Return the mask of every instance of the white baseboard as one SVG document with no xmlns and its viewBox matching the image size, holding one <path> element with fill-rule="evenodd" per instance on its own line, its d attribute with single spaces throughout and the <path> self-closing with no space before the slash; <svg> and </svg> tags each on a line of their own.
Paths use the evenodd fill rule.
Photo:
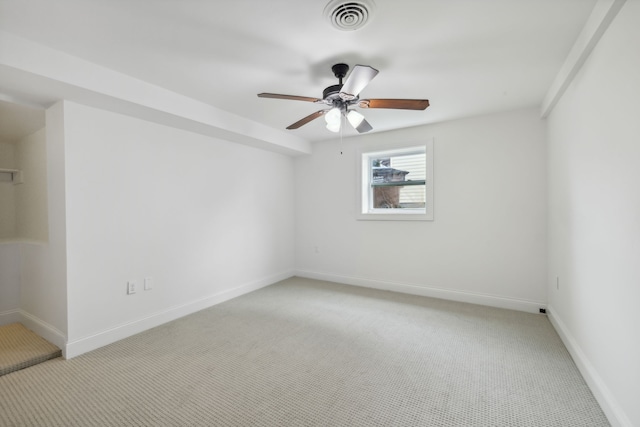
<svg viewBox="0 0 640 427">
<path fill-rule="evenodd" d="M 546 308 L 546 303 L 539 302 L 464 291 L 445 289 L 419 285 L 393 282 L 357 277 L 347 276 L 300 270 L 296 270 L 296 276 L 339 283 L 344 284 L 390 291 L 408 294 L 435 298 L 495 307 L 527 312 L 534 313 L 539 313 L 540 308 Z"/>
<path fill-rule="evenodd" d="M 20 318 L 20 322 L 26 327 L 56 346 L 61 349 L 63 353 L 63 357 L 65 357 L 66 335 L 55 327 L 35 316 L 23 310 L 19 310 Z"/>
<path fill-rule="evenodd" d="M 66 338 L 65 334 L 52 325 L 29 313 L 20 309 L 11 310 L 0 312 L 0 325 L 4 325 L 12 323 L 21 323 L 27 328 L 56 346 L 63 350 L 63 357 L 66 343 Z"/>
<path fill-rule="evenodd" d="M 12 323 L 16 323 L 21 321 L 20 314 L 20 310 L 18 309 L 11 309 L 13 310 L 8 310 L 0 312 L 0 325 L 6 325 Z"/>
<path fill-rule="evenodd" d="M 551 305 L 547 311 L 548 318 L 563 342 L 602 409 L 613 427 L 632 427 L 632 423 L 619 405 L 607 386 L 569 331 L 565 324 L 557 314 Z"/>
<path fill-rule="evenodd" d="M 265 278 L 214 294 L 207 297 L 167 309 L 127 323 L 118 325 L 112 328 L 66 343 L 65 357 L 69 359 L 144 331 L 226 301 L 270 285 L 293 276 L 293 270 L 282 273 Z"/>
</svg>

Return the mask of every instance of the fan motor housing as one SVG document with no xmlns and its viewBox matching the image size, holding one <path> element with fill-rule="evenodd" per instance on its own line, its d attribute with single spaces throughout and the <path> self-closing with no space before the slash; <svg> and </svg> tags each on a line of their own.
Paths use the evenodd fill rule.
<svg viewBox="0 0 640 427">
<path fill-rule="evenodd" d="M 341 84 L 336 84 L 338 85 L 333 85 L 326 88 L 323 92 L 323 99 L 332 99 L 330 98 L 338 97 L 338 95 L 343 85 Z"/>
</svg>

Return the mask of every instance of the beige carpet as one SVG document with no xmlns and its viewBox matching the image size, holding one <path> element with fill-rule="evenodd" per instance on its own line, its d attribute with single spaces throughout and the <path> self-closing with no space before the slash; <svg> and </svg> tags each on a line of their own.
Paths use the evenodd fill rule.
<svg viewBox="0 0 640 427">
<path fill-rule="evenodd" d="M 25 327 L 19 323 L 13 323 L 6 325 L 0 326 L 0 376 L 38 364 L 47 360 L 61 356 L 61 350 Z"/>
<path fill-rule="evenodd" d="M 609 424 L 560 340 L 545 316 L 293 278 L 67 361 L 58 359 L 0 377 L 0 426 L 542 426 L 605 426 Z"/>
</svg>

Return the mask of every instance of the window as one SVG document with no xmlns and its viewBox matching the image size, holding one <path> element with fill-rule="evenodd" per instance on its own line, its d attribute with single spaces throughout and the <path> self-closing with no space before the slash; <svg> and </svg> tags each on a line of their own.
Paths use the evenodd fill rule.
<svg viewBox="0 0 640 427">
<path fill-rule="evenodd" d="M 358 218 L 370 220 L 433 220 L 433 140 L 425 145 L 413 147 L 372 152 L 362 152 L 361 157 L 361 168 L 360 179 L 361 197 Z"/>
</svg>

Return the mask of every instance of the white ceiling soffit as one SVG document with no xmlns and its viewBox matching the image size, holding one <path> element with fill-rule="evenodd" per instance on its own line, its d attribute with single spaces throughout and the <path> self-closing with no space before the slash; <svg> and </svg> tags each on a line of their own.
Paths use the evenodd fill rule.
<svg viewBox="0 0 640 427">
<path fill-rule="evenodd" d="M 33 90 L 40 99 L 48 99 L 47 105 L 60 99 L 66 99 L 159 123 L 247 145 L 291 155 L 311 154 L 310 144 L 296 136 L 247 119 L 194 99 L 67 54 L 0 31 L 0 81 L 11 82 L 11 87 L 0 87 L 4 99 L 26 97 Z"/>
<path fill-rule="evenodd" d="M 541 111 L 541 117 L 546 118 L 551 112 L 587 59 L 594 48 L 624 4 L 627 0 L 599 0 L 592 12 L 588 20 L 576 41 L 543 101 Z"/>
<path fill-rule="evenodd" d="M 381 71 L 359 96 L 363 98 L 406 98 L 429 99 L 431 106 L 424 111 L 360 109 L 377 132 L 520 108 L 538 108 L 595 6 L 597 0 L 374 0 L 353 0 L 346 3 L 367 6 L 367 23 L 356 30 L 337 30 L 326 18 L 324 9 L 334 2 L 313 0 L 130 1 L 44 0 L 4 0 L 0 2 L 0 38 L 11 35 L 40 48 L 45 54 L 19 69 L 3 62 L 5 41 L 0 39 L 0 92 L 35 100 L 47 100 L 47 89 L 53 97 L 74 95 L 92 99 L 97 92 L 110 107 L 136 109 L 130 104 L 144 101 L 146 115 L 155 110 L 200 128 L 218 127 L 241 141 L 247 131 L 249 143 L 289 147 L 336 137 L 317 119 L 291 132 L 284 128 L 321 108 L 309 102 L 257 98 L 257 93 L 268 92 L 320 98 L 324 88 L 337 83 L 330 66 L 337 63 L 369 65 Z M 15 78 L 15 71 L 29 72 L 35 66 L 42 67 L 37 87 L 21 86 L 6 78 Z M 99 68 L 91 78 L 58 61 L 63 56 L 69 64 L 81 61 Z M 121 90 L 116 82 L 126 82 L 137 95 Z M 149 95 L 152 88 L 167 98 Z M 357 135 L 348 126 L 344 136 Z"/>
</svg>

